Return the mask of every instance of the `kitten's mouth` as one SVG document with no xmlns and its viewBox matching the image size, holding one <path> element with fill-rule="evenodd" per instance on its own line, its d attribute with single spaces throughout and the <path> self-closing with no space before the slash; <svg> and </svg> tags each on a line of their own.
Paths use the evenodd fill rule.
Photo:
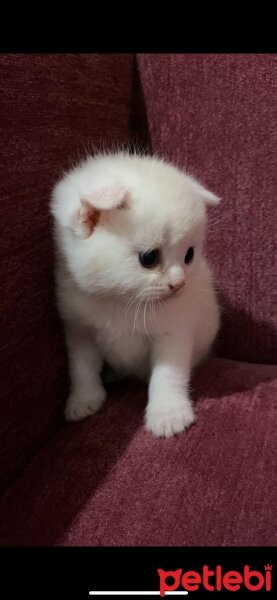
<svg viewBox="0 0 277 600">
<path fill-rule="evenodd" d="M 175 292 L 170 292 L 166 294 L 163 298 L 166 301 L 168 301 L 172 299 L 172 300 L 180 297 L 181 295 L 182 290 L 179 290 Z"/>
<path fill-rule="evenodd" d="M 158 292 L 157 291 L 152 294 L 142 299 L 143 304 L 147 304 L 153 302 L 156 304 L 158 304 L 162 302 L 168 301 L 175 298 L 179 298 L 182 294 L 184 290 L 183 286 L 177 290 L 170 290 Z"/>
<path fill-rule="evenodd" d="M 175 291 L 173 290 L 171 290 L 157 295 L 152 298 L 155 302 L 162 301 L 168 301 L 171 299 L 178 298 L 182 295 L 183 289 L 184 288 L 181 288 Z"/>
</svg>

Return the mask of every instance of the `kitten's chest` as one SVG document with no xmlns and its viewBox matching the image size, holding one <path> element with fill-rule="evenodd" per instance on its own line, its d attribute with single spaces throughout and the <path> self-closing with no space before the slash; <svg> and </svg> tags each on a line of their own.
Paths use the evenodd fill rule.
<svg viewBox="0 0 277 600">
<path fill-rule="evenodd" d="M 96 343 L 101 352 L 104 359 L 112 366 L 116 369 L 125 373 L 136 374 L 143 377 L 147 375 L 150 351 L 150 342 L 145 335 L 130 326 L 130 323 L 121 309 L 115 306 L 109 306 L 106 311 L 102 305 L 102 309 L 98 314 L 97 319 L 94 320 L 94 334 Z"/>
</svg>

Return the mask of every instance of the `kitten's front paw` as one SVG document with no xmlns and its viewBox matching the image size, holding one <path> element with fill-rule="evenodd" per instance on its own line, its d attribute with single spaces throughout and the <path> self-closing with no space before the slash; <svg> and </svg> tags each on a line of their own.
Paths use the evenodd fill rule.
<svg viewBox="0 0 277 600">
<path fill-rule="evenodd" d="M 96 391 L 98 392 L 92 394 L 88 397 L 84 397 L 74 391 L 70 394 L 65 410 L 65 417 L 67 421 L 77 421 L 82 419 L 95 413 L 100 409 L 104 402 L 106 397 L 106 392 L 103 387 Z"/>
<path fill-rule="evenodd" d="M 146 412 L 145 421 L 146 429 L 158 437 L 166 437 L 168 438 L 183 431 L 196 421 L 196 416 L 189 402 L 183 402 L 176 405 L 161 405 L 155 404 L 155 406 L 148 406 Z"/>
</svg>

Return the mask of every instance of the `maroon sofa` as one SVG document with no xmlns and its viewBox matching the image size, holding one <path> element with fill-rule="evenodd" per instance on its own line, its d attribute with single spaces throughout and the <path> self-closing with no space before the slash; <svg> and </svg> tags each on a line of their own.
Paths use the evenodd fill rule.
<svg viewBox="0 0 277 600">
<path fill-rule="evenodd" d="M 277 55 L 116 55 L 0 55 L 1 155 L 1 312 L 0 545 L 275 545 L 277 541 L 276 520 L 277 329 L 276 325 L 277 137 Z M 53 243 L 48 205 L 51 188 L 64 169 L 87 150 L 134 140 L 197 174 L 222 200 L 220 207 L 211 211 L 207 253 L 214 268 L 223 308 L 223 322 L 213 358 L 195 372 L 192 386 L 198 414 L 197 424 L 181 436 L 171 439 L 156 439 L 145 431 L 142 423 L 147 389 L 129 380 L 111 386 L 109 400 L 99 414 L 78 424 L 64 424 L 63 409 L 69 384 L 62 328 L 55 306 L 53 274 Z"/>
</svg>

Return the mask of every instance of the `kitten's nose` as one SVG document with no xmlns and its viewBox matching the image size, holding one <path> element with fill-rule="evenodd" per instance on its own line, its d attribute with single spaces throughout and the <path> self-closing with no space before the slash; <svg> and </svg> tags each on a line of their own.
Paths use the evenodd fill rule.
<svg viewBox="0 0 277 600">
<path fill-rule="evenodd" d="M 185 281 L 180 281 L 180 282 L 173 284 L 169 284 L 169 288 L 174 292 L 178 291 L 185 283 Z"/>
</svg>

